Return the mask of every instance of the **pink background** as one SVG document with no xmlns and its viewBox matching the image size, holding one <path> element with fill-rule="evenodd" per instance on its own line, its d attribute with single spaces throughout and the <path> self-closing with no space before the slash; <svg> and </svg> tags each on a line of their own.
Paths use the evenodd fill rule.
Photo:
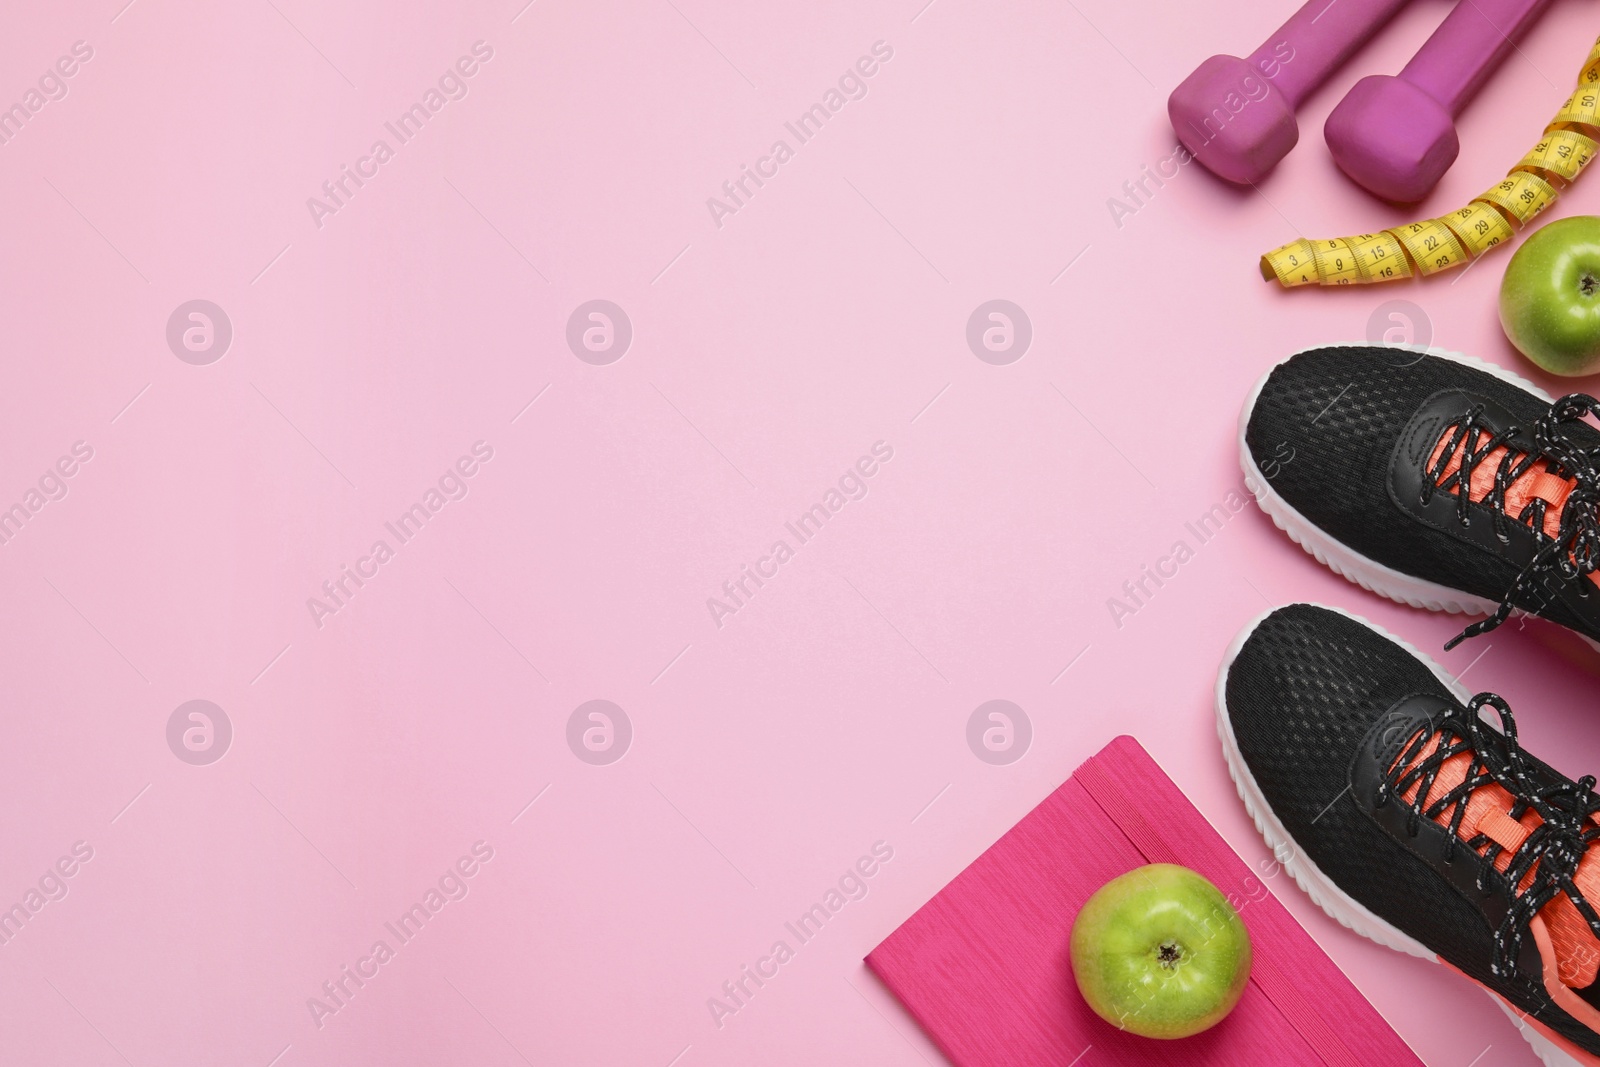
<svg viewBox="0 0 1600 1067">
<path fill-rule="evenodd" d="M 1251 864 L 1267 856 L 1234 796 L 1215 742 L 1210 696 L 1218 657 L 1237 627 L 1270 605 L 1306 598 L 1348 607 L 1436 651 L 1459 623 L 1383 603 L 1315 565 L 1252 508 L 1237 514 L 1138 614 L 1115 625 L 1106 601 L 1240 483 L 1233 426 L 1246 389 L 1278 357 L 1316 342 L 1361 339 L 1386 300 L 1411 300 L 1435 343 L 1521 366 L 1501 337 L 1492 302 L 1505 257 L 1424 284 L 1285 294 L 1257 278 L 1255 256 L 1297 235 L 1332 236 L 1405 221 L 1340 178 L 1320 139 L 1322 116 L 1361 73 L 1397 70 L 1446 10 L 1422 1 L 1309 104 L 1301 146 L 1255 194 L 1187 168 L 1118 228 L 1106 200 L 1172 150 L 1165 94 L 1207 54 L 1251 50 L 1287 15 L 1287 4 L 973 3 L 969 0 L 741 5 L 704 0 L 184 4 L 12 5 L 0 43 L 0 101 L 16 100 L 79 39 L 94 55 L 0 153 L 6 357 L 0 371 L 0 507 L 16 502 L 80 439 L 95 454 L 0 552 L 0 647 L 7 649 L 0 775 L 0 902 L 10 906 L 80 840 L 94 855 L 0 952 L 0 1040 L 6 1061 L 45 1064 L 914 1064 L 939 1055 L 858 962 L 867 951 L 1115 733 L 1133 732 Z M 1281 879 L 1269 884 L 1429 1064 L 1533 1064 L 1510 1024 L 1460 978 L 1347 935 Z M 1570 88 L 1596 27 L 1590 5 L 1559 3 L 1461 122 L 1463 154 L 1423 212 L 1455 209 L 1520 158 Z M 1519 707 L 1526 745 L 1575 775 L 1600 768 L 1593 675 L 1537 628 L 1509 627 L 1441 658 Z M 878 840 L 894 854 L 850 905 L 719 1029 L 705 1004 Z M 494 50 L 466 88 L 319 229 L 305 204 L 480 39 Z M 894 457 L 745 607 L 716 627 L 707 602 L 880 439 Z M 481 439 L 494 457 L 347 605 L 315 625 L 307 601 Z M 738 213 L 714 224 L 706 202 L 881 39 L 894 56 Z M 480 839 L 495 851 L 452 902 L 319 1029 L 306 1005 Z M 968 715 L 997 697 L 1018 702 L 1034 725 L 1030 751 L 1008 767 L 980 763 L 965 743 Z M 965 345 L 967 315 L 995 297 L 1024 307 L 1035 337 L 1020 362 L 991 367 Z M 563 339 L 572 310 L 599 297 L 627 310 L 632 347 L 608 367 L 580 362 Z M 194 367 L 167 349 L 167 317 L 196 297 L 222 306 L 235 334 L 222 360 Z M 219 704 L 235 733 L 222 760 L 192 767 L 167 748 L 167 718 L 191 698 Z M 634 738 L 620 762 L 590 766 L 565 741 L 572 709 L 599 697 L 625 708 Z M 1582 185 L 1555 212 L 1592 210 L 1598 191 Z"/>
</svg>

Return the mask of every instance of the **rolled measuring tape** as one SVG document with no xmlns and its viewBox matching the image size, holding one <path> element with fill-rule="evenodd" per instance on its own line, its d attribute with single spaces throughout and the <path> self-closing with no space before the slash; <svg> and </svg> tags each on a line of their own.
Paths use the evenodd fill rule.
<svg viewBox="0 0 1600 1067">
<path fill-rule="evenodd" d="M 1264 278 L 1284 286 L 1369 284 L 1431 275 L 1457 267 L 1500 245 L 1552 203 L 1595 156 L 1600 136 L 1600 43 L 1597 39 L 1579 76 L 1577 89 L 1545 129 L 1542 140 L 1510 171 L 1506 179 L 1459 210 L 1431 219 L 1402 225 L 1380 232 L 1333 239 L 1299 239 L 1263 255 L 1259 264 Z"/>
</svg>

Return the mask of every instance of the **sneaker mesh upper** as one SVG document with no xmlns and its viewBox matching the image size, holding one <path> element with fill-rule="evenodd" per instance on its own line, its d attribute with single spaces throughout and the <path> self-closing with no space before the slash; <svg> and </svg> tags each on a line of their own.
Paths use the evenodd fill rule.
<svg viewBox="0 0 1600 1067">
<path fill-rule="evenodd" d="M 1549 407 L 1542 399 L 1488 373 L 1450 359 L 1397 348 L 1351 346 L 1316 349 L 1296 355 L 1274 369 L 1262 387 L 1246 427 L 1245 444 L 1262 469 L 1274 472 L 1269 485 L 1295 510 L 1326 533 L 1369 559 L 1406 574 L 1496 602 L 1504 596 L 1520 568 L 1493 554 L 1435 530 L 1398 509 L 1388 495 L 1388 470 L 1396 441 L 1419 405 L 1441 390 L 1465 389 L 1501 404 L 1527 429 Z M 1539 614 L 1587 633 L 1584 623 L 1554 599 Z M 1583 448 L 1600 448 L 1600 433 L 1583 424 L 1567 430 Z M 1292 460 L 1282 461 L 1284 444 L 1293 449 Z"/>
<path fill-rule="evenodd" d="M 1381 919 L 1419 941 L 1448 962 L 1589 1051 L 1600 1053 L 1600 1037 L 1556 1006 L 1541 986 L 1522 975 L 1502 980 L 1491 973 L 1494 931 L 1477 904 L 1379 827 L 1349 796 L 1349 769 L 1359 743 L 1375 721 L 1400 700 L 1415 693 L 1433 695 L 1460 705 L 1424 662 L 1368 626 L 1340 613 L 1309 605 L 1293 605 L 1274 612 L 1256 627 L 1229 668 L 1224 693 L 1226 712 L 1240 752 L 1261 794 L 1302 854 L 1345 893 Z"/>
</svg>

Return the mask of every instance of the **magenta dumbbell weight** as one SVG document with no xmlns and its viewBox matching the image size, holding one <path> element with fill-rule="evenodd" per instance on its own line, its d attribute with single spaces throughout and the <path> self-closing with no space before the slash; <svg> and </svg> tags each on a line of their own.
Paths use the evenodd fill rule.
<svg viewBox="0 0 1600 1067">
<path fill-rule="evenodd" d="M 1298 128 L 1294 113 L 1300 104 L 1403 6 L 1406 0 L 1310 0 L 1248 59 L 1223 55 L 1211 56 L 1176 88 L 1168 101 L 1169 116 L 1182 145 L 1201 163 L 1222 178 L 1239 183 L 1254 183 L 1266 175 L 1298 142 Z"/>
<path fill-rule="evenodd" d="M 1398 76 L 1374 75 L 1359 80 L 1328 117 L 1324 137 L 1337 164 L 1353 180 L 1379 197 L 1400 202 L 1418 201 L 1430 191 L 1454 161 L 1460 148 L 1454 120 L 1500 62 L 1515 48 L 1514 42 L 1548 6 L 1550 0 L 1462 0 Z"/>
</svg>

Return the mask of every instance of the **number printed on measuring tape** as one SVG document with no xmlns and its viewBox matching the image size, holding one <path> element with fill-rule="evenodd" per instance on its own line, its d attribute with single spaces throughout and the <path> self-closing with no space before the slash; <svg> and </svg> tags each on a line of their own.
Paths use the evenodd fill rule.
<svg viewBox="0 0 1600 1067">
<path fill-rule="evenodd" d="M 1401 243 L 1395 235 L 1386 231 L 1378 234 L 1365 234 L 1348 240 L 1363 282 L 1381 281 L 1411 276 L 1412 268 Z"/>
<path fill-rule="evenodd" d="M 1597 141 L 1574 129 L 1547 130 L 1547 136 L 1526 155 L 1516 169 L 1550 174 L 1568 183 L 1572 182 L 1593 157 Z"/>
<path fill-rule="evenodd" d="M 1401 243 L 1417 267 L 1418 272 L 1424 276 L 1451 268 L 1467 261 L 1470 257 L 1457 236 L 1445 223 L 1437 219 L 1431 219 L 1397 228 Z"/>
<path fill-rule="evenodd" d="M 1502 213 L 1490 204 L 1479 200 L 1443 218 L 1460 239 L 1470 254 L 1474 257 L 1510 238 L 1514 232 L 1513 226 Z"/>
<path fill-rule="evenodd" d="M 1318 274 L 1323 279 L 1322 284 L 1352 284 L 1361 279 L 1355 257 L 1348 240 L 1340 238 L 1313 242 L 1315 261 Z"/>
<path fill-rule="evenodd" d="M 1558 194 L 1554 186 L 1535 174 L 1525 171 L 1518 171 L 1476 199 L 1494 204 L 1504 209 L 1520 223 L 1525 223 L 1547 207 L 1555 200 Z"/>
</svg>

